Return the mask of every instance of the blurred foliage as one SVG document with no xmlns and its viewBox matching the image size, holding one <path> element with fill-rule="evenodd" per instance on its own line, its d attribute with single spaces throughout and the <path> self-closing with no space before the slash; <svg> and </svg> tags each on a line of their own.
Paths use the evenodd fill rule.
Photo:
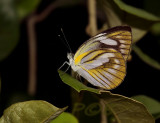
<svg viewBox="0 0 160 123">
<path fill-rule="evenodd" d="M 19 39 L 20 32 L 20 28 L 21 20 L 25 17 L 31 12 L 33 11 L 40 1 L 40 0 L 5 0 L 0 0 L 0 61 L 2 61 L 4 59 L 11 53 L 18 43 Z"/>
<path fill-rule="evenodd" d="M 156 100 L 150 97 L 143 95 L 135 95 L 137 96 L 133 96 L 132 98 L 144 104 L 145 106 L 148 110 L 154 117 L 156 119 L 160 118 L 160 102 L 159 102 Z"/>
<path fill-rule="evenodd" d="M 33 101 L 29 101 L 17 103 L 12 105 L 8 108 L 5 110 L 3 115 L 0 119 L 0 123 L 21 123 L 23 122 L 34 123 L 32 122 L 37 123 L 43 122 L 48 123 L 52 120 L 54 119 L 59 115 L 67 109 L 65 108 L 60 109 L 56 107 L 45 101 L 37 101 L 31 100 Z"/>
<path fill-rule="evenodd" d="M 75 116 L 69 113 L 65 112 L 62 113 L 62 114 L 58 116 L 55 120 L 54 120 L 49 123 L 78 123 L 78 121 Z"/>
<path fill-rule="evenodd" d="M 107 19 L 106 24 L 109 28 L 112 27 L 120 25 L 127 25 L 131 26 L 133 35 L 133 41 L 134 43 L 138 41 L 146 34 L 149 29 L 153 24 L 158 22 L 159 20 L 160 22 L 160 18 L 149 13 L 141 9 L 136 8 L 128 5 L 123 2 L 120 0 L 103 0 L 101 1 L 97 1 L 99 2 L 99 6 L 103 8 L 103 10 L 105 13 Z"/>
<path fill-rule="evenodd" d="M 17 12 L 19 20 L 21 20 L 27 16 L 27 15 L 35 10 L 40 2 L 42 1 L 40 0 L 15 0 L 15 8 Z"/>
<path fill-rule="evenodd" d="M 160 13 L 159 9 L 160 1 L 158 0 L 144 0 L 144 9 L 159 17 L 160 17 Z M 154 24 L 151 29 L 151 32 L 156 35 L 160 35 L 160 22 L 155 24 Z"/>
<path fill-rule="evenodd" d="M 18 16 L 16 10 L 14 6 L 14 2 L 12 0 L 8 1 L 10 0 L 1 0 L 0 3 L 0 61 L 7 57 L 13 50 L 17 44 L 18 43 L 19 35 L 19 25 Z"/>
</svg>

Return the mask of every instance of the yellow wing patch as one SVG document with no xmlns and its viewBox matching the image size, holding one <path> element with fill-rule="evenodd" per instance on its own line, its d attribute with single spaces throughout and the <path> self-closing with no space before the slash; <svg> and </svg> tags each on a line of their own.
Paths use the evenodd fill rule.
<svg viewBox="0 0 160 123">
<path fill-rule="evenodd" d="M 95 47 L 100 43 L 98 42 L 92 42 L 94 43 L 85 44 L 87 43 L 82 44 L 78 50 L 77 51 L 74 57 L 75 60 L 78 56 L 79 58 L 79 54 L 80 55 L 87 52 L 88 54 L 89 52 L 88 51 L 90 50 L 87 50 L 93 48 L 91 47 Z"/>
</svg>

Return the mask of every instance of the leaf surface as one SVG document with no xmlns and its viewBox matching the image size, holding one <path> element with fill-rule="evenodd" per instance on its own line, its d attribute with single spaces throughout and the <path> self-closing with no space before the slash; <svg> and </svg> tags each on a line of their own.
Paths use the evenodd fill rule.
<svg viewBox="0 0 160 123">
<path fill-rule="evenodd" d="M 39 101 L 35 100 L 36 101 L 32 100 L 34 101 L 29 101 L 17 103 L 12 105 L 4 111 L 3 115 L 0 119 L 0 122 L 3 123 L 26 123 L 47 123 L 54 119 L 63 112 L 67 108 L 64 108 L 60 109 L 45 101 L 37 100 Z"/>
</svg>

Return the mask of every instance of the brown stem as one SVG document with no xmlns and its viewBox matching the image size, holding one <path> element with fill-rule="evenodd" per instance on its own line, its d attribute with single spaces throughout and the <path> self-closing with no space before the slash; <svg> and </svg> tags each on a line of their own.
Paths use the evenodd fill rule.
<svg viewBox="0 0 160 123">
<path fill-rule="evenodd" d="M 97 23 L 96 8 L 96 0 L 88 0 L 88 9 L 89 17 L 89 21 L 88 25 L 86 29 L 87 34 L 89 34 L 91 36 L 95 36 L 93 35 L 97 34 Z"/>
<path fill-rule="evenodd" d="M 59 4 L 57 1 L 53 3 L 48 6 L 43 12 L 38 15 L 35 15 L 35 21 L 38 22 L 42 21 L 47 17 L 48 17 L 49 14 L 60 5 Z"/>
<path fill-rule="evenodd" d="M 34 25 L 35 21 L 35 20 L 34 16 L 31 16 L 28 20 L 28 35 L 29 39 L 28 40 L 29 60 L 29 84 L 28 91 L 29 95 L 33 95 L 31 96 L 35 95 L 36 89 L 36 76 L 37 78 L 36 74 L 37 64 L 36 65 L 37 61 L 37 57 L 36 48 L 37 50 L 36 44 L 35 29 Z"/>
<path fill-rule="evenodd" d="M 27 25 L 28 31 L 28 35 L 29 39 L 28 37 L 29 57 L 29 76 L 28 91 L 29 95 L 34 96 L 36 92 L 37 78 L 37 45 L 35 29 L 35 25 L 36 23 L 44 20 L 54 9 L 58 7 L 58 2 L 56 2 L 52 4 L 47 7 L 43 12 L 38 15 L 33 14 L 33 15 L 28 18 Z"/>
<path fill-rule="evenodd" d="M 107 120 L 106 107 L 106 106 L 103 99 L 100 99 L 101 111 L 101 122 L 99 123 L 107 123 L 108 121 Z"/>
</svg>

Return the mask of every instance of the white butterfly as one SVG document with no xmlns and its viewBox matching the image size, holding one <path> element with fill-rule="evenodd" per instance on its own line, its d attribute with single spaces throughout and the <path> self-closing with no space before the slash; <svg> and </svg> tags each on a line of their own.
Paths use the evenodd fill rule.
<svg viewBox="0 0 160 123">
<path fill-rule="evenodd" d="M 131 28 L 128 26 L 118 26 L 113 28 L 112 28 L 101 33 L 91 38 L 87 41 L 83 43 L 74 55 L 72 53 L 68 53 L 67 56 L 69 60 L 69 64 L 73 70 L 74 71 L 84 78 L 90 83 L 95 86 L 99 87 L 103 89 L 110 90 L 118 86 L 123 80 L 126 74 L 126 61 L 130 52 L 131 45 L 132 41 Z"/>
</svg>

